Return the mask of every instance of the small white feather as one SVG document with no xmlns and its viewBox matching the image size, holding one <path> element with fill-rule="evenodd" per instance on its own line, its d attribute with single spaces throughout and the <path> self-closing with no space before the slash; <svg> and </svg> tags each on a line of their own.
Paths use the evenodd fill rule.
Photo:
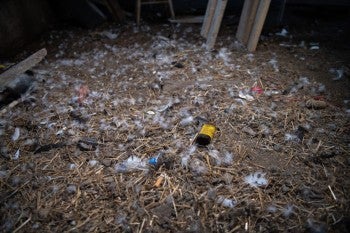
<svg viewBox="0 0 350 233">
<path fill-rule="evenodd" d="M 267 179 L 265 179 L 265 173 L 259 172 L 255 172 L 245 177 L 245 182 L 253 187 L 257 187 L 266 186 L 268 183 Z"/>
<path fill-rule="evenodd" d="M 215 150 L 210 150 L 209 152 L 209 156 L 213 158 L 215 160 L 215 164 L 217 165 L 221 165 L 222 161 L 222 159 L 220 157 L 220 153 L 219 151 L 214 149 Z"/>
<path fill-rule="evenodd" d="M 12 141 L 14 141 L 18 140 L 18 139 L 20 136 L 20 128 L 16 127 L 13 135 L 12 136 Z"/>
<path fill-rule="evenodd" d="M 293 206 L 291 205 L 287 205 L 283 210 L 283 215 L 284 217 L 288 217 L 292 215 L 294 213 L 293 208 Z"/>
<path fill-rule="evenodd" d="M 225 151 L 224 154 L 224 158 L 222 159 L 222 163 L 225 165 L 231 165 L 233 162 L 233 154 L 227 151 Z"/>
<path fill-rule="evenodd" d="M 191 116 L 187 117 L 181 120 L 180 123 L 181 126 L 186 126 L 192 123 L 194 119 L 192 118 L 194 117 Z"/>
<path fill-rule="evenodd" d="M 72 184 L 67 187 L 67 192 L 71 194 L 75 193 L 77 191 L 77 187 L 74 185 Z"/>
<path fill-rule="evenodd" d="M 237 202 L 235 200 L 223 197 L 224 196 L 219 196 L 217 200 L 217 203 L 222 205 L 222 206 L 230 208 L 234 208 L 236 206 Z"/>
<path fill-rule="evenodd" d="M 68 166 L 69 170 L 72 170 L 76 168 L 76 165 L 74 163 L 70 163 Z"/>
<path fill-rule="evenodd" d="M 297 137 L 298 136 L 293 134 L 287 133 L 285 135 L 285 141 L 297 141 L 295 142 L 299 141 L 299 138 Z"/>
<path fill-rule="evenodd" d="M 93 167 L 97 165 L 98 163 L 98 161 L 96 160 L 90 160 L 89 163 L 90 166 Z"/>
<path fill-rule="evenodd" d="M 13 158 L 13 160 L 18 160 L 20 156 L 20 150 L 18 149 L 14 155 Z"/>
</svg>

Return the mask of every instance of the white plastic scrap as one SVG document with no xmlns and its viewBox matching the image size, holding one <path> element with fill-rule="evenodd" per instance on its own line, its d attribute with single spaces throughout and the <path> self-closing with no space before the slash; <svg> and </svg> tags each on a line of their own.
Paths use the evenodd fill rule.
<svg viewBox="0 0 350 233">
<path fill-rule="evenodd" d="M 257 187 L 266 186 L 268 183 L 267 179 L 265 178 L 265 174 L 267 173 L 258 172 L 256 172 L 249 175 L 244 178 L 245 182 L 253 187 Z"/>
<path fill-rule="evenodd" d="M 137 170 L 142 170 L 147 171 L 148 169 L 148 168 L 145 161 L 144 161 L 140 158 L 136 156 L 130 156 L 128 159 L 122 162 L 115 165 L 115 171 L 119 173 L 123 173 L 132 171 Z"/>
<path fill-rule="evenodd" d="M 224 196 L 219 196 L 217 199 L 217 203 L 222 205 L 222 206 L 230 208 L 234 208 L 236 206 L 237 202 L 235 200 L 223 197 Z"/>
<path fill-rule="evenodd" d="M 300 140 L 297 135 L 288 133 L 286 133 L 285 136 L 285 141 L 290 141 L 299 142 Z"/>
<path fill-rule="evenodd" d="M 14 141 L 18 140 L 18 139 L 20 135 L 20 128 L 16 127 L 15 130 L 14 134 L 12 136 L 12 141 Z"/>
<path fill-rule="evenodd" d="M 254 99 L 254 97 L 249 94 L 245 91 L 240 90 L 238 96 L 241 98 L 249 101 L 253 101 Z"/>
<path fill-rule="evenodd" d="M 285 37 L 288 35 L 288 31 L 287 30 L 283 28 L 281 31 L 282 32 L 275 33 L 275 35 Z"/>
<path fill-rule="evenodd" d="M 311 45 L 310 50 L 319 50 L 320 46 L 319 48 L 319 43 L 313 42 L 311 42 L 310 45 L 310 47 Z"/>
</svg>

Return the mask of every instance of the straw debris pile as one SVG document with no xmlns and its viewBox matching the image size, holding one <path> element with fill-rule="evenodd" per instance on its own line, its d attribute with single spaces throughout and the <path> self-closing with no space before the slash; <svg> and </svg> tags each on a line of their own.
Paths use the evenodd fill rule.
<svg viewBox="0 0 350 233">
<path fill-rule="evenodd" d="M 46 59 L 33 69 L 37 86 L 31 94 L 22 98 L 17 106 L 7 109 L 2 114 L 0 124 L 1 159 L 0 170 L 0 229 L 4 232 L 254 232 L 327 232 L 343 232 L 349 221 L 349 136 L 350 131 L 349 116 L 343 106 L 332 102 L 324 85 L 316 80 L 317 71 L 304 72 L 302 67 L 307 66 L 294 53 L 317 62 L 326 56 L 320 51 L 297 48 L 292 52 L 279 46 L 274 36 L 265 40 L 256 54 L 249 54 L 228 36 L 234 32 L 226 29 L 218 39 L 217 50 L 207 52 L 199 35 L 200 28 L 196 26 L 144 25 L 139 29 L 126 25 L 117 29 L 113 26 L 87 31 L 72 30 L 54 31 L 43 42 L 48 52 Z M 217 130 L 210 145 L 206 147 L 197 146 L 194 139 L 205 121 L 214 124 Z M 103 36 L 106 31 L 118 36 L 111 38 Z"/>
</svg>

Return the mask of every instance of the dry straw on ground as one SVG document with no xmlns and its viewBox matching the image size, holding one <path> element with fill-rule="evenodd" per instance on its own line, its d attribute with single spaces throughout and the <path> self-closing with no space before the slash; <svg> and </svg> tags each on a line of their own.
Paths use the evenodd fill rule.
<svg viewBox="0 0 350 233">
<path fill-rule="evenodd" d="M 219 36 L 217 51 L 206 51 L 197 26 L 142 26 L 138 31 L 129 24 L 120 28 L 112 27 L 89 32 L 76 30 L 54 31 L 44 43 L 48 51 L 48 57 L 35 68 L 37 88 L 32 94 L 4 113 L 1 119 L 1 163 L 0 167 L 1 231 L 8 232 L 286 232 L 301 232 L 312 229 L 316 232 L 343 232 L 349 217 L 349 117 L 342 107 L 332 102 L 322 84 L 315 81 L 316 71 L 305 71 L 305 63 L 300 57 L 319 64 L 325 56 L 324 52 L 297 47 L 292 51 L 280 46 L 275 36 L 265 39 L 256 55 L 249 54 L 232 41 L 232 28 Z M 208 147 L 196 147 L 193 140 L 204 121 L 210 121 L 218 128 L 213 141 Z M 315 109 L 307 104 L 310 99 L 325 102 L 327 106 Z M 104 37 L 103 29 L 119 35 L 116 39 Z M 154 166 L 147 162 L 158 155 L 158 163 Z"/>
</svg>

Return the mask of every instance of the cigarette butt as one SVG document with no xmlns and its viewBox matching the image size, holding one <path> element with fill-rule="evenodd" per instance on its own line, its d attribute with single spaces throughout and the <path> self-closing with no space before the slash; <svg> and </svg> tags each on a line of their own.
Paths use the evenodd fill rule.
<svg viewBox="0 0 350 233">
<path fill-rule="evenodd" d="M 159 188 L 162 183 L 164 178 L 162 174 L 161 176 L 159 176 L 154 184 L 155 187 Z"/>
</svg>

